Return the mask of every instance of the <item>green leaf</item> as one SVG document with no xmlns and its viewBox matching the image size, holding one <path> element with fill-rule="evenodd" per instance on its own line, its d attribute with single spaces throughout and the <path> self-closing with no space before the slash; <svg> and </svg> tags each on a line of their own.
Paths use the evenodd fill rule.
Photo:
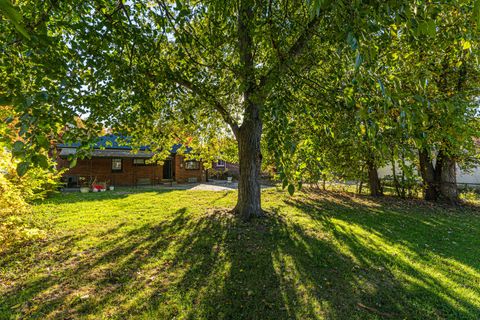
<svg viewBox="0 0 480 320">
<path fill-rule="evenodd" d="M 293 184 L 289 184 L 288 187 L 288 192 L 290 195 L 291 196 L 294 194 L 295 190 L 295 186 Z"/>
<path fill-rule="evenodd" d="M 352 50 L 356 50 L 358 47 L 358 42 L 356 38 L 353 34 L 354 33 L 349 32 L 347 36 L 347 42 L 350 46 Z"/>
<path fill-rule="evenodd" d="M 77 158 L 75 158 L 71 160 L 69 167 L 72 168 L 76 166 L 77 162 Z"/>
<path fill-rule="evenodd" d="M 385 98 L 386 94 L 386 93 L 384 85 L 381 79 L 378 79 L 378 83 L 379 83 L 382 94 Z"/>
<path fill-rule="evenodd" d="M 360 53 L 357 53 L 355 64 L 355 71 L 358 71 L 359 68 L 363 60 L 363 59 Z"/>
<path fill-rule="evenodd" d="M 36 164 L 42 168 L 45 169 L 47 169 L 49 165 L 48 164 L 48 159 L 45 155 L 39 154 L 41 155 L 35 155 L 32 159 L 34 162 Z"/>
<path fill-rule="evenodd" d="M 312 18 L 315 16 L 319 16 L 323 3 L 324 5 L 324 0 L 316 0 L 312 1 L 309 1 L 310 5 L 310 14 Z"/>
<path fill-rule="evenodd" d="M 22 152 L 24 148 L 24 143 L 21 141 L 16 141 L 13 145 L 13 151 L 14 155 Z"/>
<path fill-rule="evenodd" d="M 180 11 L 181 10 L 182 10 L 183 5 L 182 5 L 181 1 L 177 0 L 176 1 L 176 10 Z"/>
<path fill-rule="evenodd" d="M 49 143 L 48 139 L 44 136 L 43 135 L 39 135 L 36 137 L 38 145 L 46 149 L 49 147 Z"/>
<path fill-rule="evenodd" d="M 480 0 L 476 0 L 474 3 L 473 11 L 473 15 L 472 16 L 475 23 L 476 21 L 477 26 L 477 30 L 478 28 L 480 31 Z"/>
<path fill-rule="evenodd" d="M 21 22 L 22 18 L 21 14 L 19 13 L 9 0 L 0 0 L 0 11 L 2 11 L 8 19 L 12 22 L 19 33 L 20 33 L 26 38 L 30 40 L 30 37 L 28 33 Z"/>
<path fill-rule="evenodd" d="M 434 37 L 436 34 L 436 26 L 435 21 L 432 20 L 428 22 L 427 27 L 427 34 L 430 36 Z"/>
<path fill-rule="evenodd" d="M 20 177 L 25 175 L 28 170 L 30 166 L 30 163 L 27 161 L 23 161 L 25 162 L 21 162 L 18 164 L 16 169 L 17 173 Z"/>
<path fill-rule="evenodd" d="M 285 178 L 282 182 L 282 189 L 286 189 L 285 188 L 288 184 L 288 180 Z"/>
<path fill-rule="evenodd" d="M 424 35 L 434 37 L 436 34 L 436 26 L 435 21 L 431 20 L 429 21 L 424 21 L 419 23 L 418 28 L 419 32 Z"/>
</svg>

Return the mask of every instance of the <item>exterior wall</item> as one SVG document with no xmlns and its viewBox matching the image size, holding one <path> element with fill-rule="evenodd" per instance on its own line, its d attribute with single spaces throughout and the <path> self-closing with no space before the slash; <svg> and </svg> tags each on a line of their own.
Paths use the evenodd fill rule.
<svg viewBox="0 0 480 320">
<path fill-rule="evenodd" d="M 468 171 L 464 171 L 460 170 L 457 166 L 457 184 L 475 184 L 479 186 L 480 188 L 480 167 L 473 168 L 473 169 Z"/>
<path fill-rule="evenodd" d="M 204 167 L 201 161 L 199 169 L 194 170 L 185 168 L 185 158 L 179 155 L 175 155 L 174 159 L 175 173 L 175 180 L 180 183 L 189 182 L 195 182 L 194 180 L 196 179 L 196 182 L 205 182 L 206 178 Z"/>
<path fill-rule="evenodd" d="M 480 166 L 467 171 L 462 170 L 457 166 L 456 170 L 457 174 L 456 179 L 458 184 L 469 184 L 480 185 Z M 392 175 L 392 168 L 391 164 L 386 166 L 378 169 L 378 173 L 380 178 L 384 178 L 385 176 Z M 402 171 L 396 165 L 396 172 L 399 173 Z"/>
<path fill-rule="evenodd" d="M 163 173 L 163 165 L 133 165 L 133 158 L 122 158 L 122 172 L 116 172 L 111 170 L 112 158 L 97 158 L 78 160 L 74 169 L 69 167 L 69 161 L 61 158 L 57 159 L 57 169 L 70 168 L 63 174 L 64 179 L 67 183 L 70 176 L 78 178 L 85 177 L 87 182 L 95 180 L 98 182 L 107 182 L 107 185 L 120 186 L 151 185 L 157 185 L 161 183 L 164 178 Z M 172 180 L 182 183 L 189 182 L 203 182 L 206 180 L 205 171 L 200 161 L 200 168 L 193 170 L 185 168 L 185 161 L 183 156 L 175 155 L 171 158 L 172 164 Z"/>
<path fill-rule="evenodd" d="M 389 165 L 379 168 L 378 169 L 378 175 L 381 180 L 387 176 L 391 176 L 392 174 L 392 167 L 389 163 Z M 400 172 L 400 170 L 396 164 L 395 168 L 398 175 Z M 417 170 L 413 171 L 416 172 L 416 171 Z"/>
<path fill-rule="evenodd" d="M 163 166 L 159 165 L 133 165 L 133 158 L 122 158 L 122 171 L 116 172 L 111 170 L 112 158 L 93 158 L 91 159 L 78 160 L 77 165 L 73 168 L 68 169 L 64 176 L 67 179 L 72 176 L 81 177 L 86 177 L 88 181 L 95 179 L 98 182 L 107 182 L 108 185 L 119 186 L 129 186 L 143 184 L 159 184 L 163 178 Z M 57 159 L 58 168 L 69 168 L 69 161 L 64 159 Z"/>
<path fill-rule="evenodd" d="M 225 166 L 218 166 L 218 162 L 213 162 L 212 165 L 212 171 L 209 171 L 209 176 L 210 178 L 221 179 L 226 179 L 228 175 L 229 176 L 236 178 L 238 178 L 239 174 L 239 165 L 235 163 L 233 163 L 225 162 Z"/>
</svg>

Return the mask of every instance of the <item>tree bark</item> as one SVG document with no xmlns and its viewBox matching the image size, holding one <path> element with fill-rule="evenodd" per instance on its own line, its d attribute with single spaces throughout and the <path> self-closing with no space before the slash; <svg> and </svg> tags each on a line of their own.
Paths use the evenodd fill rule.
<svg viewBox="0 0 480 320">
<path fill-rule="evenodd" d="M 425 200 L 430 201 L 436 201 L 438 198 L 438 190 L 437 186 L 435 182 L 435 169 L 433 165 L 429 154 L 427 150 L 421 149 L 423 150 L 419 150 L 419 154 L 420 172 L 422 177 L 423 183 L 423 196 Z"/>
<path fill-rule="evenodd" d="M 452 157 L 444 156 L 441 164 L 440 185 L 440 193 L 443 200 L 448 202 L 454 204 L 458 203 L 458 192 L 456 180 L 456 162 Z"/>
<path fill-rule="evenodd" d="M 262 122 L 259 113 L 259 108 L 255 106 L 250 106 L 251 113 L 248 118 L 244 119 L 244 122 L 238 131 L 237 138 L 240 165 L 239 170 L 238 200 L 234 212 L 239 215 L 242 219 L 247 220 L 252 218 L 261 216 L 263 212 L 261 208 L 261 191 L 259 179 L 261 168 L 262 157 L 261 153 L 260 144 L 262 129 Z"/>
<path fill-rule="evenodd" d="M 238 197 L 237 204 L 234 210 L 235 213 L 245 220 L 262 215 L 261 202 L 261 192 L 259 180 L 262 159 L 260 145 L 262 130 L 262 122 L 260 112 L 262 104 L 262 99 L 258 97 L 259 88 L 256 82 L 253 52 L 254 48 L 253 39 L 251 31 L 253 18 L 253 10 L 254 2 L 250 0 L 240 1 L 238 17 L 238 41 L 241 67 L 240 76 L 243 87 L 243 104 L 245 109 L 243 121 L 242 125 L 236 130 L 232 126 L 238 143 L 239 161 L 239 174 Z"/>
<path fill-rule="evenodd" d="M 392 170 L 393 180 L 394 186 L 397 196 L 403 198 L 403 194 L 401 193 L 399 183 L 397 178 L 396 169 L 396 164 L 394 159 L 392 155 L 392 162 L 391 160 Z"/>
<path fill-rule="evenodd" d="M 383 192 L 378 174 L 377 168 L 373 160 L 368 160 L 367 163 L 368 171 L 368 175 L 370 191 L 370 195 L 373 196 L 382 196 Z"/>
</svg>

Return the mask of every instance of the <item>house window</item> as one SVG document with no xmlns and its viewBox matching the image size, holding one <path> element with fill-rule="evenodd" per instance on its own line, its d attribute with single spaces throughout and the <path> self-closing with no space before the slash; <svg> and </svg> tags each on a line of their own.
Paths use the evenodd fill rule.
<svg viewBox="0 0 480 320">
<path fill-rule="evenodd" d="M 218 159 L 217 164 L 216 166 L 219 167 L 225 167 L 225 161 L 221 160 L 219 160 Z"/>
<path fill-rule="evenodd" d="M 133 164 L 139 166 L 141 166 L 146 165 L 145 160 L 146 159 L 136 158 L 134 159 L 133 160 Z"/>
<path fill-rule="evenodd" d="M 195 160 L 190 160 L 185 162 L 185 169 L 190 170 L 196 170 L 200 169 L 200 162 Z"/>
<path fill-rule="evenodd" d="M 118 158 L 113 158 L 112 161 L 112 171 L 117 172 L 123 171 L 122 170 L 122 159 Z"/>
</svg>

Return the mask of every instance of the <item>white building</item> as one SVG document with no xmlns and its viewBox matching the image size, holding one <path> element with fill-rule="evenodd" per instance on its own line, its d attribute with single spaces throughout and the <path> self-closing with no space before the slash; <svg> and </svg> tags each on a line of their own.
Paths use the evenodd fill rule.
<svg viewBox="0 0 480 320">
<path fill-rule="evenodd" d="M 463 186 L 480 188 L 480 166 L 474 168 L 470 170 L 461 170 L 457 165 L 457 175 L 456 177 L 458 185 Z M 378 172 L 380 179 L 384 178 L 387 176 L 392 176 L 392 169 L 391 165 L 389 165 L 379 169 Z M 402 173 L 401 172 L 400 168 L 396 167 L 396 171 L 397 175 Z"/>
</svg>

